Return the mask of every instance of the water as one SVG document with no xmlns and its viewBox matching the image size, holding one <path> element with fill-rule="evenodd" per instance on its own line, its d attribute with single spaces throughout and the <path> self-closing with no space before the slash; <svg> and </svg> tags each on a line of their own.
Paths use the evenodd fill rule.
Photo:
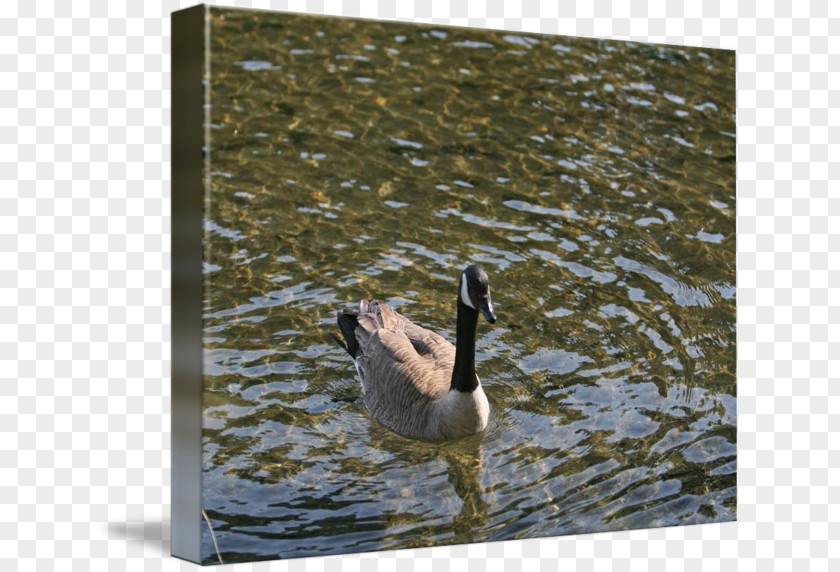
<svg viewBox="0 0 840 572">
<path fill-rule="evenodd" d="M 721 51 L 343 20 L 212 9 L 210 165 L 205 271 L 204 503 L 225 561 L 317 555 L 611 530 L 726 521 L 736 519 L 734 53 Z M 470 262 L 480 263 L 490 274 L 498 323 L 479 322 L 476 365 L 493 410 L 487 434 L 450 444 L 432 445 L 403 439 L 380 426 L 364 409 L 356 373 L 348 356 L 331 340 L 337 310 L 367 296 L 386 300 L 414 321 L 454 340 L 456 291 L 460 272 Z M 207 526 L 202 543 L 206 563 L 216 558 Z"/>
</svg>

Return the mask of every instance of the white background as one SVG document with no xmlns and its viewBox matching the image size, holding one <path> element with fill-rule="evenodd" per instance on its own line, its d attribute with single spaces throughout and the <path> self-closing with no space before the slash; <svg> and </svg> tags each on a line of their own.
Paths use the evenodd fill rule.
<svg viewBox="0 0 840 572">
<path fill-rule="evenodd" d="M 170 192 L 170 12 L 191 3 L 50 2 L 23 0 L 0 4 L 0 385 L 0 570 L 174 570 L 194 567 L 169 557 Z M 651 570 L 840 570 L 840 394 L 838 289 L 840 278 L 840 3 L 824 1 L 595 2 L 399 2 L 344 1 L 234 2 L 226 5 L 736 49 L 738 72 L 738 405 L 739 523 L 733 523 L 241 565 L 235 570 L 434 570 L 627 570 L 638 565 Z"/>
</svg>

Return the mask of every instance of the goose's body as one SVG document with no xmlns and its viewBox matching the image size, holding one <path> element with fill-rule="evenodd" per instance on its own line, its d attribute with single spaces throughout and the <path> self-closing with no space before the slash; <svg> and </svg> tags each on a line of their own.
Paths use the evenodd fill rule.
<svg viewBox="0 0 840 572">
<path fill-rule="evenodd" d="M 436 333 L 413 323 L 382 302 L 362 300 L 358 310 L 346 309 L 338 313 L 338 323 L 346 342 L 346 349 L 353 358 L 362 383 L 365 406 L 379 422 L 395 432 L 407 437 L 430 441 L 452 440 L 481 432 L 488 426 L 489 403 L 474 369 L 475 334 L 479 309 L 491 323 L 495 321 L 485 273 L 475 266 L 469 266 L 460 280 L 458 302 L 457 347 Z"/>
</svg>

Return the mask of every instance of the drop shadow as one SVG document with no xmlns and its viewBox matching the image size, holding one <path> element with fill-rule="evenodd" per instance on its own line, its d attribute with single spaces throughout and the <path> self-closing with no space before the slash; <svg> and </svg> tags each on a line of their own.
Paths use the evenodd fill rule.
<svg viewBox="0 0 840 572">
<path fill-rule="evenodd" d="M 144 550 L 148 548 L 157 556 L 169 556 L 171 552 L 169 534 L 170 523 L 166 521 L 154 521 L 152 522 L 109 522 L 107 526 L 108 538 L 112 540 L 124 540 L 129 546 Z"/>
</svg>

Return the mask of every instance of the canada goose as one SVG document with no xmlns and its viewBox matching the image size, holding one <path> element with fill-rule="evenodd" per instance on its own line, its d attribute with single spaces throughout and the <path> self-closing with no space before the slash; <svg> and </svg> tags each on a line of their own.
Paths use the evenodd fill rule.
<svg viewBox="0 0 840 572">
<path fill-rule="evenodd" d="M 491 301 L 488 274 L 476 265 L 470 265 L 461 274 L 458 293 L 456 341 L 455 346 L 436 333 L 416 325 L 385 304 L 375 301 L 362 300 L 358 311 L 347 308 L 337 313 L 338 324 L 346 344 L 334 336 L 351 356 L 361 379 L 365 406 L 378 421 L 393 431 L 406 437 L 429 441 L 451 440 L 481 432 L 488 426 L 489 404 L 475 371 L 475 336 L 479 311 L 492 325 L 496 320 Z"/>
</svg>

